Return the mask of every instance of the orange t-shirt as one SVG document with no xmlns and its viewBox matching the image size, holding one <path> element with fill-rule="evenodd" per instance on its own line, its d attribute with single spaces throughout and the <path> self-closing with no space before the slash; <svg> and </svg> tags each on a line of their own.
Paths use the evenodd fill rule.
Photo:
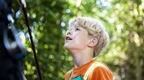
<svg viewBox="0 0 144 80">
<path fill-rule="evenodd" d="M 71 80 L 73 78 L 79 77 L 79 76 L 83 77 L 91 65 L 94 63 L 97 67 L 95 67 L 93 71 L 91 71 L 93 72 L 88 75 L 88 80 L 113 80 L 113 78 L 111 70 L 105 65 L 101 63 L 97 62 L 96 62 L 93 60 L 89 62 L 88 63 L 83 65 L 83 66 L 76 68 L 74 68 L 65 74 L 64 78 L 66 79 L 64 80 Z"/>
</svg>

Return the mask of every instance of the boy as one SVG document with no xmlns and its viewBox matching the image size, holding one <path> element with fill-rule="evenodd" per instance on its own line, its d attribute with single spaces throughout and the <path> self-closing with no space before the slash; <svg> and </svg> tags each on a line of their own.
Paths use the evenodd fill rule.
<svg viewBox="0 0 144 80">
<path fill-rule="evenodd" d="M 112 80 L 112 73 L 110 69 L 108 67 L 101 63 L 94 61 L 94 59 L 93 58 L 100 53 L 107 44 L 109 38 L 107 33 L 103 27 L 99 22 L 92 18 L 88 17 L 77 17 L 69 21 L 69 25 L 68 30 L 65 36 L 65 42 L 64 46 L 71 54 L 73 58 L 74 66 L 70 71 L 65 74 L 65 80 Z"/>
</svg>

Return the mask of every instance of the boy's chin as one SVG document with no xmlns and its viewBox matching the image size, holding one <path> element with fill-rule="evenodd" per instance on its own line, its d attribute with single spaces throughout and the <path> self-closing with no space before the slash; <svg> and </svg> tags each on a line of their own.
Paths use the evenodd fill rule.
<svg viewBox="0 0 144 80">
<path fill-rule="evenodd" d="M 67 49 L 71 49 L 72 46 L 65 44 L 64 47 L 65 48 Z"/>
<path fill-rule="evenodd" d="M 69 46 L 65 44 L 64 47 L 64 48 L 68 49 L 69 47 Z"/>
</svg>

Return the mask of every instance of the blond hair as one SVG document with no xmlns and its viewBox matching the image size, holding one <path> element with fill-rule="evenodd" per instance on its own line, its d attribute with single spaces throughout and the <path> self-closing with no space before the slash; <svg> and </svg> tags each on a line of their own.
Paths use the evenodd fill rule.
<svg viewBox="0 0 144 80">
<path fill-rule="evenodd" d="M 109 41 L 109 36 L 107 32 L 101 23 L 95 19 L 90 17 L 78 17 L 71 19 L 69 22 L 69 26 L 82 27 L 87 30 L 89 34 L 97 38 L 98 39 L 98 43 L 97 44 L 94 48 L 94 57 L 100 53 L 108 43 Z"/>
</svg>

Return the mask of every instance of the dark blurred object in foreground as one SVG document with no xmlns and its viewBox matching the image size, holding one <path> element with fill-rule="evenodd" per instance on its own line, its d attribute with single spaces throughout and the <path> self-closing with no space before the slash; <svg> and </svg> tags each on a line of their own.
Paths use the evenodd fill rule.
<svg viewBox="0 0 144 80">
<path fill-rule="evenodd" d="M 24 80 L 22 64 L 22 57 L 19 57 L 24 55 L 22 54 L 21 56 L 21 52 L 19 46 L 18 46 L 20 42 L 16 42 L 19 40 L 18 37 L 15 36 L 16 32 L 16 30 L 13 25 L 14 25 L 13 17 L 12 4 L 12 0 L 0 0 L 0 80 Z M 13 51 L 16 50 L 18 51 Z"/>
</svg>

